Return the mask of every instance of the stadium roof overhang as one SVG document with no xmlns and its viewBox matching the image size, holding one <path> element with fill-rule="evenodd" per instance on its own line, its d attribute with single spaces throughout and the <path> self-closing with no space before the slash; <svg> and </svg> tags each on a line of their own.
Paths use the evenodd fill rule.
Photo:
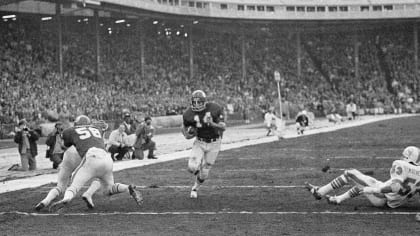
<svg viewBox="0 0 420 236">
<path fill-rule="evenodd" d="M 420 20 L 407 18 L 402 19 L 385 19 L 363 20 L 356 19 L 348 20 L 266 20 L 244 19 L 232 19 L 171 14 L 159 12 L 155 12 L 138 8 L 123 6 L 107 2 L 102 2 L 98 5 L 98 1 L 80 0 L 60 0 L 63 5 L 62 14 L 69 16 L 93 16 L 93 11 L 98 9 L 100 17 L 124 18 L 144 20 L 149 19 L 163 20 L 169 22 L 182 22 L 195 28 L 204 28 L 215 31 L 232 32 L 245 31 L 248 33 L 259 31 L 263 28 L 269 28 L 284 31 L 327 32 L 372 30 L 385 27 L 396 27 L 402 24 L 410 24 Z M 1 11 L 19 12 L 55 15 L 55 5 L 58 0 L 2 0 L 0 6 Z M 199 22 L 199 24 L 192 24 L 192 22 Z"/>
</svg>

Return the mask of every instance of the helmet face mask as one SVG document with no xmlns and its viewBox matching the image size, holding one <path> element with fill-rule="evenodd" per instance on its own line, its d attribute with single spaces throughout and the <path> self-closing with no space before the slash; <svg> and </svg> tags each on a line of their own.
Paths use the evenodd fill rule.
<svg viewBox="0 0 420 236">
<path fill-rule="evenodd" d="M 191 104 L 191 108 L 194 112 L 198 112 L 203 111 L 206 107 L 207 101 L 206 96 L 204 92 L 200 90 L 197 90 L 192 93 Z"/>
<path fill-rule="evenodd" d="M 410 163 L 414 163 L 416 165 L 420 165 L 419 150 L 417 147 L 411 146 L 409 146 L 405 148 L 402 154 L 404 160 Z"/>
</svg>

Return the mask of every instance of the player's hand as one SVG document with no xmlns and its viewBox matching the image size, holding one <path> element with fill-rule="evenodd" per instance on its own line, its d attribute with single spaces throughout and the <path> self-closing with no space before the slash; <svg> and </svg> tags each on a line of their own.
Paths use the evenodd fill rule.
<svg viewBox="0 0 420 236">
<path fill-rule="evenodd" d="M 361 189 L 360 193 L 363 194 L 369 194 L 380 193 L 380 189 L 372 187 L 363 187 L 365 188 Z"/>
<path fill-rule="evenodd" d="M 188 139 L 194 138 L 197 134 L 197 129 L 195 127 L 189 126 L 190 127 L 185 128 L 183 133 L 185 138 Z"/>
</svg>

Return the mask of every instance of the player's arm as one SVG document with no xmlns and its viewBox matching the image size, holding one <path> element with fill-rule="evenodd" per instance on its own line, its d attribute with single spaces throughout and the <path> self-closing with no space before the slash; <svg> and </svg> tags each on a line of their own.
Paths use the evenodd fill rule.
<svg viewBox="0 0 420 236">
<path fill-rule="evenodd" d="M 67 129 L 65 130 L 64 130 L 62 135 L 63 143 L 64 147 L 67 148 L 68 148 L 73 145 L 72 135 L 71 133 L 71 129 Z"/>
<path fill-rule="evenodd" d="M 208 121 L 209 125 L 210 126 L 214 128 L 220 130 L 218 131 L 224 132 L 226 129 L 226 123 L 224 121 L 223 111 L 221 110 L 220 110 L 216 119 L 215 120 L 210 116 Z"/>
<path fill-rule="evenodd" d="M 185 126 L 185 124 L 183 124 L 182 129 L 182 133 L 186 139 L 191 139 L 195 137 L 197 133 L 196 132 L 196 128 L 195 128 L 192 126 Z"/>
<path fill-rule="evenodd" d="M 210 126 L 217 129 L 221 131 L 225 131 L 226 129 L 226 123 L 221 121 L 217 123 L 211 120 L 209 123 Z"/>
<path fill-rule="evenodd" d="M 394 179 L 382 187 L 368 187 L 370 186 L 364 187 L 361 192 L 362 193 L 370 194 L 379 193 L 384 193 L 382 194 L 389 193 L 396 193 L 400 191 L 402 187 L 401 183 L 402 183 L 401 181 L 397 179 Z"/>
</svg>

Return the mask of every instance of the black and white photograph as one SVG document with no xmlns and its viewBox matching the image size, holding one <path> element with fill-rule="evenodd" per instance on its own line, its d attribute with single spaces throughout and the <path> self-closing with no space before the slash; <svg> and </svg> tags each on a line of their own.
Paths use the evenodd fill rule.
<svg viewBox="0 0 420 236">
<path fill-rule="evenodd" d="M 237 236 L 320 235 L 420 235 L 420 69 L 419 54 L 420 0 L 0 0 L 0 235 L 10 236 L 59 235 Z"/>
</svg>

